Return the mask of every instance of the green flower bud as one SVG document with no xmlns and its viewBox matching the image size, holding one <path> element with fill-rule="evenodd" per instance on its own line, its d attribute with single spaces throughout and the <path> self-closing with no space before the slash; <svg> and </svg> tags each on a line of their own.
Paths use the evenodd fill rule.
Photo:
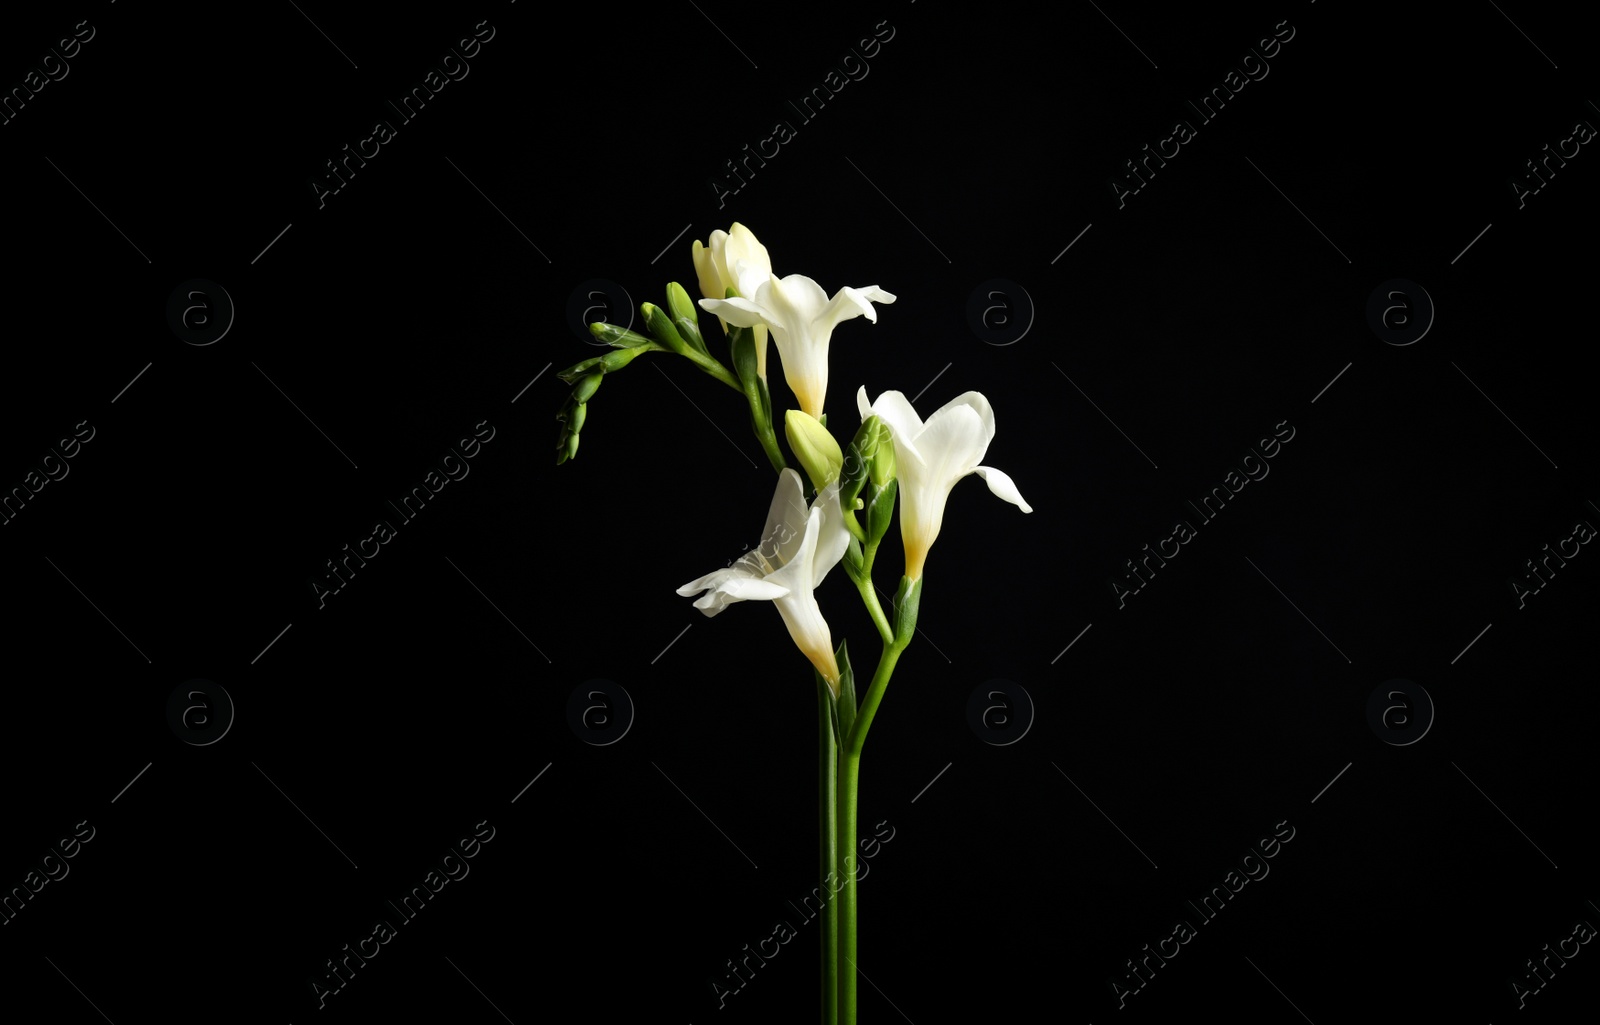
<svg viewBox="0 0 1600 1025">
<path fill-rule="evenodd" d="M 872 458 L 870 474 L 874 486 L 880 490 L 896 478 L 897 468 L 893 435 L 887 423 L 879 420 L 877 443 Z"/>
<path fill-rule="evenodd" d="M 709 354 L 698 326 L 698 309 L 690 298 L 685 289 L 678 282 L 670 282 L 666 290 L 667 303 L 673 323 L 681 335 L 689 344 L 703 353 Z"/>
<path fill-rule="evenodd" d="M 619 349 L 607 353 L 599 359 L 599 365 L 602 370 L 609 373 L 620 369 L 643 353 L 651 351 L 661 351 L 659 346 L 652 343 L 649 347 L 640 347 Z"/>
<path fill-rule="evenodd" d="M 785 413 L 785 427 L 790 446 L 819 493 L 839 475 L 844 461 L 842 452 L 836 440 L 819 422 L 802 411 L 793 408 Z"/>
<path fill-rule="evenodd" d="M 580 432 L 586 418 L 586 404 L 578 403 L 572 409 L 568 415 L 566 429 L 574 436 Z"/>
<path fill-rule="evenodd" d="M 589 325 L 589 330 L 597 340 L 617 348 L 637 348 L 641 347 L 656 348 L 662 347 L 646 336 L 625 328 L 603 322 L 594 322 Z"/>
<path fill-rule="evenodd" d="M 653 336 L 664 346 L 672 351 L 686 356 L 693 350 L 676 329 L 665 311 L 649 302 L 640 305 L 640 311 Z"/>
<path fill-rule="evenodd" d="M 599 387 L 604 375 L 603 371 L 596 371 L 586 375 L 577 382 L 572 393 L 572 402 L 580 405 L 587 402 L 593 395 Z"/>
<path fill-rule="evenodd" d="M 850 445 L 842 470 L 841 507 L 848 514 L 855 510 L 857 500 L 867 479 L 879 439 L 878 427 L 880 420 L 876 415 L 865 418 Z M 854 518 L 847 515 L 847 525 Z"/>
</svg>

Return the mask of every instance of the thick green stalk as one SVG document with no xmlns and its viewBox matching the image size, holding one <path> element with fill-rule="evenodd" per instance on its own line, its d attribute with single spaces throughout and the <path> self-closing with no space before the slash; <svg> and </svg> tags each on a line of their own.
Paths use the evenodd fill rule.
<svg viewBox="0 0 1600 1025">
<path fill-rule="evenodd" d="M 838 873 L 842 885 L 832 902 L 837 909 L 838 957 L 836 986 L 838 1003 L 836 1022 L 840 1025 L 857 1025 L 857 900 L 854 853 L 857 841 L 857 799 L 859 768 L 859 754 L 851 755 L 841 752 L 837 778 L 838 810 Z"/>
<path fill-rule="evenodd" d="M 839 1025 L 856 1025 L 857 981 L 857 836 L 858 785 L 860 757 L 865 735 L 900 655 L 909 641 L 909 635 L 886 644 L 876 671 L 847 738 L 841 744 L 837 777 L 837 831 L 838 871 L 842 886 L 835 900 L 838 910 L 838 973 Z"/>
<path fill-rule="evenodd" d="M 838 1025 L 838 920 L 835 902 L 826 896 L 831 893 L 829 878 L 837 862 L 837 787 L 838 751 L 836 716 L 832 697 L 827 685 L 818 677 L 819 745 L 819 886 L 824 898 L 821 916 L 822 1006 L 822 1025 Z"/>
</svg>

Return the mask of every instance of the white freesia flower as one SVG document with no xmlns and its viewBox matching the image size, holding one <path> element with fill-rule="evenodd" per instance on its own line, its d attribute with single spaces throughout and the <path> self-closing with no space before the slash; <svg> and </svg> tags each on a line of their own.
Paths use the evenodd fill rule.
<svg viewBox="0 0 1600 1025">
<path fill-rule="evenodd" d="M 807 510 L 800 476 L 793 468 L 782 470 L 769 511 L 763 541 L 729 567 L 706 575 L 677 589 L 683 597 L 706 591 L 694 604 L 710 618 L 731 603 L 748 600 L 773 600 L 798 647 L 826 679 L 837 696 L 839 675 L 829 626 L 823 618 L 813 592 L 827 574 L 841 560 L 850 540 L 840 507 L 838 480 L 829 484 Z"/>
<path fill-rule="evenodd" d="M 996 468 L 980 465 L 995 434 L 995 420 L 989 401 L 980 393 L 971 390 L 950 401 L 924 422 L 900 391 L 885 391 L 875 403 L 869 403 L 865 386 L 858 390 L 858 407 L 863 420 L 875 413 L 892 430 L 897 466 L 901 531 L 906 551 L 906 577 L 920 579 L 927 553 L 940 531 L 948 494 L 959 479 L 974 472 L 984 479 L 993 494 L 1021 508 L 1024 513 L 1033 512 L 1009 476 Z"/>
<path fill-rule="evenodd" d="M 742 296 L 750 296 L 772 275 L 771 261 L 767 250 L 747 227 L 735 221 L 728 232 L 718 230 L 712 231 L 707 246 L 695 240 L 692 246 L 692 255 L 701 291 L 707 299 L 724 300 L 728 288 L 732 287 Z M 759 325 L 753 329 L 758 372 L 764 381 L 766 376 L 767 327 Z M 728 322 L 719 316 L 719 322 L 726 333 Z"/>
<path fill-rule="evenodd" d="M 700 301 L 700 306 L 739 327 L 765 324 L 770 328 L 782 361 L 785 378 L 804 412 L 819 420 L 822 416 L 828 378 L 828 347 L 832 331 L 841 322 L 861 315 L 876 322 L 874 303 L 893 303 L 897 297 L 873 285 L 860 288 L 843 287 L 830 300 L 818 282 L 797 273 L 782 278 L 771 275 L 751 293 L 740 288 L 741 298 Z"/>
</svg>

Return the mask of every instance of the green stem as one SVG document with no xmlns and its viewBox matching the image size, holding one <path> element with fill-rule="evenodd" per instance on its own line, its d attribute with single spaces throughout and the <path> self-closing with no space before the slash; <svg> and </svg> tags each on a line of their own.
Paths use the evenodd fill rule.
<svg viewBox="0 0 1600 1025">
<path fill-rule="evenodd" d="M 839 760 L 838 779 L 838 877 L 843 885 L 833 899 L 838 912 L 837 1019 L 838 1025 L 857 1025 L 857 883 L 852 855 L 857 843 L 857 800 L 860 754 L 851 755 L 842 752 Z"/>
<path fill-rule="evenodd" d="M 837 862 L 837 789 L 838 747 L 832 696 L 826 684 L 818 678 L 819 746 L 819 879 L 822 895 L 830 894 L 829 878 Z M 822 1025 L 838 1025 L 838 996 L 838 918 L 835 902 L 825 897 L 821 914 L 822 1006 Z"/>
<path fill-rule="evenodd" d="M 909 636 L 903 639 L 896 638 L 887 642 L 872 680 L 847 737 L 841 745 L 837 778 L 837 843 L 839 874 L 843 886 L 836 898 L 838 909 L 838 975 L 839 1025 L 857 1025 L 857 979 L 857 837 L 858 788 L 860 757 L 866 734 L 899 657 L 909 640 Z"/>
<path fill-rule="evenodd" d="M 869 545 L 864 548 L 860 577 L 856 581 L 857 588 L 885 646 L 892 645 L 894 638 L 893 630 L 880 604 L 872 578 L 872 566 L 876 553 L 876 545 Z"/>
<path fill-rule="evenodd" d="M 743 387 L 730 371 L 715 359 L 692 349 L 680 353 L 687 357 L 708 374 L 737 391 L 743 392 Z"/>
<path fill-rule="evenodd" d="M 780 473 L 787 465 L 779 446 L 772 425 L 758 417 L 752 409 L 752 422 L 754 431 L 774 469 Z"/>
</svg>

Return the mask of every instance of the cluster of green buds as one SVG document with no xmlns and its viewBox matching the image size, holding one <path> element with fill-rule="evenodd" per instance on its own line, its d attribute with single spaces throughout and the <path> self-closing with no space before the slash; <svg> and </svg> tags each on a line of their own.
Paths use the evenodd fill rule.
<svg viewBox="0 0 1600 1025">
<path fill-rule="evenodd" d="M 590 324 L 590 331 L 600 341 L 612 346 L 614 351 L 582 361 L 559 372 L 558 377 L 574 387 L 557 415 L 560 425 L 556 444 L 558 465 L 575 456 L 578 448 L 580 432 L 586 418 L 587 404 L 599 387 L 605 374 L 619 370 L 645 351 L 662 351 L 664 347 L 651 339 L 631 330 L 600 322 Z"/>
<path fill-rule="evenodd" d="M 580 431 L 585 421 L 587 405 L 606 374 L 619 370 L 646 351 L 671 352 L 688 358 L 705 372 L 742 392 L 742 386 L 722 364 L 710 356 L 699 328 L 697 308 L 679 283 L 671 282 L 666 289 L 667 309 L 648 303 L 641 304 L 640 312 L 649 335 L 602 322 L 591 323 L 590 331 L 600 342 L 613 347 L 614 351 L 579 362 L 559 372 L 558 377 L 574 387 L 557 415 L 559 427 L 556 445 L 558 465 L 574 457 L 578 448 Z"/>
</svg>

